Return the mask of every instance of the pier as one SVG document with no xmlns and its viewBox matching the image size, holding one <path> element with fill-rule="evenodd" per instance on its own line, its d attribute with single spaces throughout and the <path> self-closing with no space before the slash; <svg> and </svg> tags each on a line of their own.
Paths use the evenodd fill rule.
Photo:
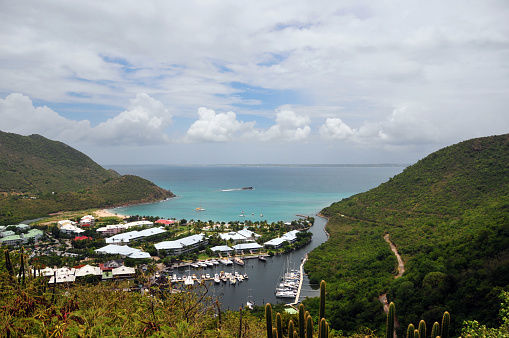
<svg viewBox="0 0 509 338">
<path fill-rule="evenodd" d="M 304 273 L 303 271 L 303 267 L 307 259 L 307 254 L 306 254 L 301 263 L 300 268 L 300 278 L 296 296 L 294 301 L 295 302 L 287 304 L 290 306 L 293 306 L 299 303 L 299 300 L 302 287 Z"/>
</svg>

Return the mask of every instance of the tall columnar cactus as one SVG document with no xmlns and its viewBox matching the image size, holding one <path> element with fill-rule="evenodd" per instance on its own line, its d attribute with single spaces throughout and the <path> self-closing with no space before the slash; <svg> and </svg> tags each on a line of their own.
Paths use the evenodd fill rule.
<svg viewBox="0 0 509 338">
<path fill-rule="evenodd" d="M 239 330 L 238 337 L 241 338 L 242 336 L 242 309 L 240 306 L 239 311 Z"/>
<path fill-rule="evenodd" d="M 415 330 L 414 331 L 414 338 L 419 338 L 420 337 L 419 332 L 417 329 Z M 424 336 L 423 338 L 425 338 Z"/>
<path fill-rule="evenodd" d="M 394 333 L 395 313 L 395 305 L 392 301 L 389 306 L 389 310 L 387 316 L 387 323 L 386 338 L 392 338 L 394 337 Z"/>
<path fill-rule="evenodd" d="M 282 322 L 282 318 L 280 313 L 278 312 L 276 315 L 276 320 L 277 336 L 278 338 L 282 338 L 283 337 Z"/>
<path fill-rule="evenodd" d="M 291 320 L 289 321 L 288 330 L 288 336 L 289 338 L 293 337 L 293 333 L 295 330 L 295 328 L 293 320 Z"/>
<path fill-rule="evenodd" d="M 325 302 L 326 288 L 326 284 L 324 280 L 322 280 L 320 284 L 320 299 L 319 316 L 319 320 L 322 320 L 320 319 L 325 318 Z"/>
<path fill-rule="evenodd" d="M 309 314 L 306 318 L 306 338 L 313 338 L 313 323 L 312 319 L 310 315 Z"/>
<path fill-rule="evenodd" d="M 297 331 L 294 331 L 293 336 L 293 338 L 299 338 L 299 333 L 298 335 Z"/>
<path fill-rule="evenodd" d="M 431 338 L 435 338 L 439 336 L 440 336 L 440 326 L 438 322 L 435 322 L 433 325 L 431 334 Z"/>
<path fill-rule="evenodd" d="M 20 282 L 24 285 L 25 283 L 25 272 L 24 255 L 23 248 L 22 246 L 20 253 L 20 269 L 18 278 Z"/>
<path fill-rule="evenodd" d="M 419 336 L 425 338 L 426 336 L 426 325 L 424 320 L 421 320 L 419 323 L 418 332 L 419 330 Z"/>
<path fill-rule="evenodd" d="M 414 336 L 415 328 L 413 324 L 409 324 L 407 331 L 407 334 L 406 338 L 414 338 Z"/>
<path fill-rule="evenodd" d="M 272 328 L 272 334 L 273 338 L 278 338 L 277 331 L 277 329 L 276 328 Z"/>
<path fill-rule="evenodd" d="M 270 303 L 267 303 L 265 306 L 266 327 L 267 333 L 267 338 L 275 338 L 273 337 L 272 322 L 272 308 Z"/>
<path fill-rule="evenodd" d="M 299 307 L 299 318 L 298 322 L 299 328 L 299 337 L 304 338 L 305 332 L 305 309 L 303 304 L 300 304 Z"/>
<path fill-rule="evenodd" d="M 328 336 L 328 326 L 324 317 L 320 321 L 319 326 L 319 330 L 318 337 L 321 338 L 327 338 Z"/>
<path fill-rule="evenodd" d="M 6 249 L 4 252 L 5 256 L 6 268 L 10 276 L 11 275 L 12 277 L 14 270 L 13 272 L 13 267 L 10 258 L 9 250 Z"/>
<path fill-rule="evenodd" d="M 443 316 L 442 322 L 441 337 L 442 338 L 449 338 L 449 332 L 450 318 L 450 314 L 446 311 Z"/>
</svg>

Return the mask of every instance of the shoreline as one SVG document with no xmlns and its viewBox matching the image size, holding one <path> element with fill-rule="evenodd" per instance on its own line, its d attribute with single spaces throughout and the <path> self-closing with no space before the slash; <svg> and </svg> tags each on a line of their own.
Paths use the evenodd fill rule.
<svg viewBox="0 0 509 338">
<path fill-rule="evenodd" d="M 99 209 L 94 211 L 91 213 L 95 215 L 99 218 L 106 217 L 114 217 L 125 218 L 130 216 L 126 215 L 115 213 L 108 209 Z"/>
</svg>

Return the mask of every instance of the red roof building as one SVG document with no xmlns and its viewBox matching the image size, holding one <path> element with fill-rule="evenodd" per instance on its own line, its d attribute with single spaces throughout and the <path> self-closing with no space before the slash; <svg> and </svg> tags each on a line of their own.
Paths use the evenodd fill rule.
<svg viewBox="0 0 509 338">
<path fill-rule="evenodd" d="M 92 238 L 85 236 L 79 236 L 74 238 L 75 241 L 80 240 L 85 240 L 89 239 L 87 240 L 92 240 Z"/>
<path fill-rule="evenodd" d="M 160 219 L 156 221 L 155 222 L 155 223 L 169 225 L 174 224 L 175 222 L 174 220 L 170 220 Z"/>
</svg>

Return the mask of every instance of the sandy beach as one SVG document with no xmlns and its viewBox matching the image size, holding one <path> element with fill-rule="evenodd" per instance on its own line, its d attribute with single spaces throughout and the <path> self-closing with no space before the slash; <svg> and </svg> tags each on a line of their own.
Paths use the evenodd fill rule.
<svg viewBox="0 0 509 338">
<path fill-rule="evenodd" d="M 109 217 L 119 217 L 124 218 L 128 216 L 124 215 L 118 214 L 105 209 L 100 209 L 93 212 L 94 216 L 98 217 L 96 218 Z"/>
</svg>

